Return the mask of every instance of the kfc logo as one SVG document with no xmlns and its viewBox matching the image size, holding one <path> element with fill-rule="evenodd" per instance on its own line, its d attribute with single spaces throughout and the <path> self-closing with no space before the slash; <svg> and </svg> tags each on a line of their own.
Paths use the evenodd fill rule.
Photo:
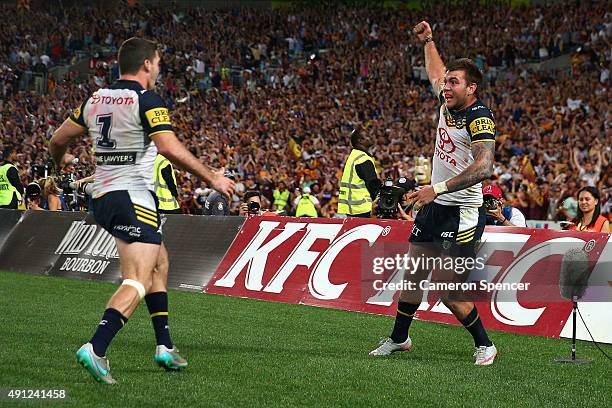
<svg viewBox="0 0 612 408">
<path fill-rule="evenodd" d="M 330 281 L 330 273 L 335 260 L 342 251 L 351 243 L 362 240 L 371 246 L 385 230 L 381 225 L 369 224 L 359 225 L 340 234 L 342 224 L 326 224 L 289 222 L 282 226 L 280 222 L 261 221 L 257 232 L 246 247 L 239 254 L 226 272 L 215 282 L 213 286 L 230 288 L 234 286 L 239 275 L 244 271 L 244 286 L 246 290 L 273 293 L 281 293 L 287 280 L 297 267 L 306 267 L 310 272 L 308 283 L 309 292 L 316 298 L 327 300 L 338 299 L 349 282 L 335 284 Z M 274 272 L 272 278 L 266 283 L 263 276 L 266 271 L 271 272 L 268 260 L 269 256 L 275 258 L 283 257 L 284 261 Z M 295 234 L 302 235 L 296 247 L 284 249 L 283 244 Z M 319 240 L 324 240 L 329 242 L 325 250 L 321 252 L 310 248 Z M 268 239 L 276 230 L 281 232 L 272 239 Z"/>
</svg>

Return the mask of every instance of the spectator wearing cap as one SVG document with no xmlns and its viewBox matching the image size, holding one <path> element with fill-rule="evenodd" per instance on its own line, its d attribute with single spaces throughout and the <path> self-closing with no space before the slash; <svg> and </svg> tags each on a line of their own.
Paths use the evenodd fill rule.
<svg viewBox="0 0 612 408">
<path fill-rule="evenodd" d="M 13 209 L 17 209 L 21 200 L 24 189 L 17 170 L 13 163 L 17 160 L 17 156 L 15 147 L 11 146 L 4 149 L 2 158 L 2 162 L 0 166 L 0 208 Z"/>
<path fill-rule="evenodd" d="M 39 184 L 35 182 L 32 182 L 26 186 L 25 191 L 25 195 L 28 209 L 37 210 L 45 210 L 41 206 L 42 203 L 41 198 L 42 190 Z"/>
<path fill-rule="evenodd" d="M 306 186 L 307 187 L 303 187 L 301 195 L 295 198 L 294 202 L 294 206 L 296 209 L 295 217 L 311 217 L 315 218 L 319 216 L 320 210 L 320 205 L 319 201 L 316 197 L 312 195 L 310 187 Z"/>
<path fill-rule="evenodd" d="M 525 217 L 521 211 L 509 205 L 504 205 L 505 203 L 502 190 L 495 184 L 489 184 L 491 185 L 484 186 L 482 191 L 485 209 L 487 210 L 486 225 L 526 227 Z"/>
<path fill-rule="evenodd" d="M 204 204 L 203 215 L 224 216 L 229 215 L 230 207 L 228 199 L 225 195 L 215 190 L 213 190 L 208 196 Z M 233 180 L 237 178 L 232 170 L 227 170 L 224 172 L 224 176 Z"/>
</svg>

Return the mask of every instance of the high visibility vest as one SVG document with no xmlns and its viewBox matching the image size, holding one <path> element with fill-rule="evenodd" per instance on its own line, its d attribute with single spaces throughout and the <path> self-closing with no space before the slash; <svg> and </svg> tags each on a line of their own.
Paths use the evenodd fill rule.
<svg viewBox="0 0 612 408">
<path fill-rule="evenodd" d="M 606 220 L 605 216 L 600 215 L 599 216 L 593 226 L 590 227 L 581 225 L 583 224 L 580 221 L 577 225 L 573 225 L 569 227 L 569 230 L 581 231 L 596 232 L 600 232 Z"/>
<path fill-rule="evenodd" d="M 10 168 L 15 166 L 9 163 L 0 166 L 0 206 L 5 206 L 10 204 L 13 199 L 15 193 L 19 202 L 21 199 L 21 195 L 8 179 L 7 174 Z"/>
<path fill-rule="evenodd" d="M 317 217 L 318 215 L 314 203 L 310 194 L 303 194 L 298 202 L 296 213 L 296 217 L 308 216 L 309 217 Z"/>
<path fill-rule="evenodd" d="M 161 171 L 168 166 L 170 166 L 173 181 L 175 185 L 177 184 L 173 168 L 169 160 L 163 156 L 158 154 L 155 161 L 154 168 L 154 190 L 159 202 L 158 209 L 167 211 L 171 210 L 175 210 L 179 208 L 179 205 L 177 200 L 172 194 L 164 180 Z"/>
<path fill-rule="evenodd" d="M 282 192 L 278 190 L 274 190 L 273 195 L 274 201 L 274 205 L 275 205 L 277 210 L 284 210 L 287 205 L 287 203 L 289 199 L 290 194 L 288 190 Z"/>
<path fill-rule="evenodd" d="M 339 190 L 338 205 L 338 214 L 356 215 L 371 212 L 372 208 L 372 200 L 369 192 L 366 187 L 365 181 L 358 176 L 356 169 L 356 165 L 369 161 L 375 165 L 373 158 L 366 153 L 357 149 L 353 149 L 350 154 L 345 164 Z"/>
</svg>

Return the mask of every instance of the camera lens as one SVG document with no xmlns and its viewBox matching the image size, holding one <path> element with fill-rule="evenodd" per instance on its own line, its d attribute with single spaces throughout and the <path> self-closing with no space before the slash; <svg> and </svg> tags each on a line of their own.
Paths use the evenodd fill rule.
<svg viewBox="0 0 612 408">
<path fill-rule="evenodd" d="M 383 196 L 380 203 L 381 207 L 388 208 L 393 207 L 394 201 L 395 201 L 393 196 L 390 196 L 386 195 L 388 196 Z"/>
<path fill-rule="evenodd" d="M 259 211 L 260 209 L 260 205 L 258 202 L 252 201 L 248 204 L 249 212 L 255 213 Z"/>
<path fill-rule="evenodd" d="M 377 210 L 377 214 L 379 217 L 393 219 L 398 211 L 397 206 L 404 192 L 402 188 L 395 186 L 387 186 L 385 185 L 380 188 L 378 196 L 379 198 L 379 202 Z"/>
<path fill-rule="evenodd" d="M 486 210 L 492 210 L 496 209 L 497 205 L 497 203 L 495 199 L 493 198 L 489 198 L 484 201 L 484 206 Z"/>
</svg>

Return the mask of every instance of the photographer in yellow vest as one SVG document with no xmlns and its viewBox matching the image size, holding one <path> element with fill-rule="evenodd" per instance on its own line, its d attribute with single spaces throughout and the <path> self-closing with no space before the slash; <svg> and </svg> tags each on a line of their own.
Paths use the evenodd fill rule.
<svg viewBox="0 0 612 408">
<path fill-rule="evenodd" d="M 181 210 L 177 199 L 178 195 L 177 185 L 173 167 L 170 161 L 158 153 L 154 165 L 154 185 L 153 187 L 158 200 L 158 209 L 160 213 L 171 214 L 180 214 Z"/>
<path fill-rule="evenodd" d="M 376 197 L 378 190 L 382 184 L 377 175 L 374 160 L 369 151 L 373 144 L 372 140 L 365 135 L 361 129 L 354 129 L 350 135 L 351 141 L 352 149 L 346 161 L 340 185 L 338 201 L 338 214 L 345 214 L 346 216 L 371 218 L 372 202 Z"/>
<path fill-rule="evenodd" d="M 17 160 L 17 155 L 15 147 L 11 146 L 4 149 L 0 166 L 0 208 L 13 209 L 17 209 L 22 198 L 24 188 L 20 180 L 18 172 L 16 168 L 12 163 Z"/>
</svg>

